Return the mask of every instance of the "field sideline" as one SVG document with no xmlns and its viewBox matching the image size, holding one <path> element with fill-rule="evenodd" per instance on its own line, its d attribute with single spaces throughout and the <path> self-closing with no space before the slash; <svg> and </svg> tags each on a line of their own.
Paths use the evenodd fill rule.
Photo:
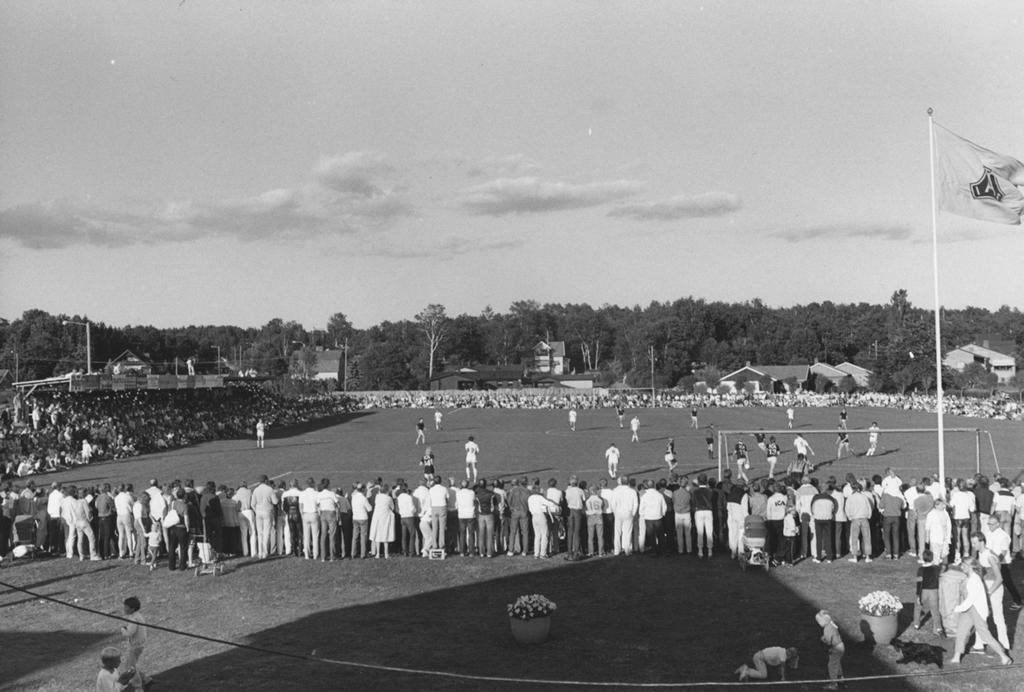
<svg viewBox="0 0 1024 692">
<path fill-rule="evenodd" d="M 798 680 L 822 679 L 826 672 L 812 613 L 826 606 L 836 615 L 848 644 L 846 676 L 923 671 L 924 667 L 896 665 L 892 650 L 860 648 L 856 598 L 872 590 L 887 588 L 911 605 L 915 564 L 909 561 L 799 566 L 770 573 L 744 573 L 727 557 L 655 559 L 635 556 L 573 563 L 516 558 L 314 562 L 287 558 L 229 561 L 230 573 L 220 578 L 145 571 L 120 562 L 82 563 L 61 559 L 27 561 L 0 572 L 0 580 L 102 612 L 118 612 L 121 598 L 138 594 L 150 623 L 294 654 L 426 670 L 516 678 L 663 683 L 732 680 L 732 670 L 762 646 L 785 644 L 802 648 Z M 423 414 L 441 475 L 463 477 L 462 444 L 472 434 L 481 445 L 480 476 L 491 478 L 525 475 L 564 482 L 571 472 L 591 481 L 606 476 L 603 451 L 613 441 L 622 449 L 621 472 L 652 478 L 667 476 L 662 457 L 667 437 L 675 437 L 681 473 L 717 472 L 706 456 L 703 426 L 711 422 L 721 429 L 784 428 L 783 409 L 701 409 L 701 430 L 688 430 L 688 409 L 640 409 L 641 444 L 629 444 L 629 429 L 619 430 L 613 410 L 581 410 L 576 433 L 568 431 L 566 411 L 455 410 L 446 412 L 444 431 L 433 432 L 432 411 L 409 409 L 360 412 L 326 424 L 269 432 L 266 450 L 255 450 L 253 441 L 226 441 L 38 477 L 37 482 L 131 482 L 144 487 L 150 478 L 252 483 L 258 476 L 330 478 L 336 487 L 372 477 L 418 479 L 421 448 L 413 445 L 416 418 Z M 269 655 L 154 631 L 142 661 L 164 689 L 326 689 L 359 685 L 403 689 L 480 689 L 484 682 L 374 671 Z M 98 650 L 117 641 L 118 622 L 0 588 L 0 640 L 5 654 L 0 690 L 89 690 L 96 676 Z M 904 479 L 935 469 L 935 436 L 885 434 L 885 428 L 935 427 L 934 416 L 881 409 L 849 409 L 853 448 L 862 453 L 866 436 L 855 431 L 876 419 L 883 430 L 879 458 L 854 457 L 834 463 L 834 435 L 811 437 L 819 476 L 878 473 L 891 464 Z M 521 593 L 542 592 L 560 604 L 551 641 L 539 648 L 518 647 L 510 639 L 504 605 Z M 1022 672 L 1014 670 L 850 684 L 850 690 L 995 690 L 1015 688 Z M 1003 475 L 1018 477 L 1024 436 L 1020 423 L 947 417 L 946 427 L 979 427 L 992 432 Z M 962 475 L 974 472 L 974 435 L 948 435 L 947 475 Z M 835 429 L 838 409 L 797 409 L 797 429 Z M 751 439 L 752 476 L 764 475 L 765 465 Z M 972 655 L 965 660 L 967 670 L 994 663 L 996 659 Z M 994 471 L 987 441 L 982 449 L 983 472 Z M 1018 617 L 1007 614 L 1013 643 L 1019 641 Z M 488 688 L 522 689 L 521 683 L 485 683 Z M 943 644 L 911 629 L 902 636 Z M 792 453 L 786 438 L 781 468 Z M 911 620 L 905 608 L 900 629 Z M 1024 570 L 1014 563 L 1018 583 Z M 1011 652 L 1024 662 L 1024 650 Z"/>
</svg>

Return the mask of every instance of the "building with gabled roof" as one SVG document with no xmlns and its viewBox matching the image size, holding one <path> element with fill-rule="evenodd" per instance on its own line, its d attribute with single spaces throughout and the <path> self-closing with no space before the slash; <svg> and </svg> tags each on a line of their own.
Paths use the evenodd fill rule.
<svg viewBox="0 0 1024 692">
<path fill-rule="evenodd" d="M 139 356 L 128 348 L 109 362 L 108 367 L 110 372 L 115 375 L 124 375 L 128 374 L 141 375 L 150 375 L 153 371 L 153 367 L 151 362 Z"/>
<path fill-rule="evenodd" d="M 769 391 L 761 384 L 766 377 L 771 381 L 771 388 L 769 393 L 790 391 L 790 386 L 786 381 L 791 379 L 795 380 L 797 389 L 802 388 L 808 379 L 810 372 L 808 365 L 752 365 L 748 362 L 744 367 L 722 376 L 719 382 L 719 386 L 723 385 L 731 387 L 735 390 L 737 382 L 743 380 L 752 385 L 754 392 Z"/>
<path fill-rule="evenodd" d="M 854 380 L 858 387 L 865 388 L 869 387 L 869 379 L 872 371 L 857 365 L 848 361 L 836 365 L 835 368 L 853 377 Z"/>
<path fill-rule="evenodd" d="M 945 366 L 962 372 L 967 365 L 973 363 L 981 364 L 987 371 L 996 374 L 999 384 L 1009 382 L 1016 374 L 1016 362 L 1013 356 L 971 343 L 948 352 L 943 360 Z"/>
<path fill-rule="evenodd" d="M 430 390 L 480 390 L 506 388 L 522 388 L 524 376 L 522 368 L 490 365 L 479 365 L 471 367 L 465 367 L 457 370 L 441 372 L 430 379 L 429 386 Z"/>
<path fill-rule="evenodd" d="M 565 341 L 553 341 L 547 342 L 542 340 L 522 359 L 524 370 L 527 375 L 545 374 L 556 375 L 561 375 L 565 373 Z"/>
</svg>

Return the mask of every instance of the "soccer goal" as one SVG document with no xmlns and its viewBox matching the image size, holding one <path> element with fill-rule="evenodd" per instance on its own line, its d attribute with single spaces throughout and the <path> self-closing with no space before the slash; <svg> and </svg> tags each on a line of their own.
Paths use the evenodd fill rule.
<svg viewBox="0 0 1024 692">
<path fill-rule="evenodd" d="M 751 479 L 763 475 L 767 470 L 764 453 L 759 447 L 755 435 L 764 435 L 766 440 L 774 436 L 780 446 L 779 460 L 775 470 L 777 475 L 785 471 L 796 454 L 793 442 L 799 433 L 815 453 L 807 458 L 817 474 L 823 473 L 841 478 L 849 471 L 859 476 L 880 473 L 887 467 L 892 467 L 906 479 L 938 472 L 938 428 L 911 428 L 879 429 L 875 453 L 868 455 L 870 429 L 851 429 L 847 431 L 849 447 L 840 449 L 837 428 L 802 430 L 717 430 L 718 478 L 734 459 L 735 445 L 741 441 L 746 445 L 748 458 L 752 466 Z M 982 472 L 983 456 L 997 474 L 999 467 L 994 444 L 989 433 L 979 428 L 944 428 L 944 454 L 947 477 L 961 477 Z M 986 458 L 991 449 L 991 459 Z"/>
</svg>

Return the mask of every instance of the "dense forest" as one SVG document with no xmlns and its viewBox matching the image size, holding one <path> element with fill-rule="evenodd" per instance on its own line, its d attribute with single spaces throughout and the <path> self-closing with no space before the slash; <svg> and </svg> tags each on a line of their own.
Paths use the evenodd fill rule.
<svg viewBox="0 0 1024 692">
<path fill-rule="evenodd" d="M 227 326 L 191 326 L 159 329 L 151 326 L 112 326 L 81 315 L 53 315 L 40 310 L 28 310 L 18 319 L 0 321 L 0 368 L 8 368 L 24 381 L 86 368 L 86 321 L 90 322 L 93 368 L 99 368 L 128 348 L 151 361 L 162 371 L 173 372 L 192 356 L 201 372 L 253 369 L 272 375 L 309 373 L 319 348 L 348 349 L 348 389 L 426 388 L 430 375 L 445 369 L 481 364 L 514 365 L 540 340 L 564 340 L 573 371 L 599 373 L 599 383 L 624 382 L 636 386 L 651 386 L 652 361 L 656 387 L 685 386 L 698 376 L 709 381 L 746 363 L 779 364 L 850 361 L 874 371 L 871 388 L 887 391 L 926 390 L 934 386 L 934 313 L 913 306 L 905 290 L 897 290 L 886 305 L 817 303 L 788 307 L 768 307 L 758 300 L 741 303 L 710 302 L 692 297 L 631 307 L 516 301 L 503 314 L 488 307 L 480 314 L 448 316 L 443 305 L 430 305 L 411 318 L 356 330 L 341 311 L 328 317 L 326 329 L 307 329 L 295 322 L 276 318 L 259 328 Z M 943 351 L 983 338 L 1016 344 L 1016 354 L 1024 351 L 1024 313 L 1005 305 L 996 311 L 972 307 L 941 311 Z M 951 386 L 980 389 L 991 385 L 985 373 L 969 371 Z"/>
</svg>

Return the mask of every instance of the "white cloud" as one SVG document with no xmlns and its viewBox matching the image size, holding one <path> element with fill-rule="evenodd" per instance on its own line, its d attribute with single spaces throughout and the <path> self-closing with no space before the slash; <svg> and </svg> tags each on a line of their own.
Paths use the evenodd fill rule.
<svg viewBox="0 0 1024 692">
<path fill-rule="evenodd" d="M 499 179 L 465 189 L 457 196 L 457 204 L 472 214 L 499 216 L 513 214 L 536 213 L 593 207 L 634 195 L 644 188 L 643 182 L 631 180 L 621 180 L 580 184 L 543 181 L 535 177 L 520 177 Z"/>
<path fill-rule="evenodd" d="M 904 224 L 835 223 L 771 230 L 768 235 L 792 242 L 798 242 L 821 239 L 870 239 L 899 241 L 910 239 L 912 232 L 911 228 Z"/>
<path fill-rule="evenodd" d="M 698 195 L 678 195 L 666 200 L 625 204 L 617 206 L 608 212 L 608 217 L 620 217 L 643 221 L 668 221 L 689 218 L 712 217 L 722 216 L 739 210 L 743 206 L 739 196 L 731 193 L 717 192 L 711 192 Z"/>
<path fill-rule="evenodd" d="M 107 247 L 189 241 L 200 237 L 217 236 L 235 237 L 240 240 L 290 239 L 352 233 L 385 227 L 398 217 L 409 215 L 413 210 L 402 186 L 394 182 L 394 171 L 381 153 L 356 152 L 321 160 L 304 182 L 294 187 L 272 189 L 250 197 L 211 201 L 176 201 L 145 207 L 107 209 L 81 202 L 54 200 L 8 208 L 0 212 L 0 239 L 7 238 L 33 249 L 58 248 L 74 245 L 93 245 Z"/>
</svg>

